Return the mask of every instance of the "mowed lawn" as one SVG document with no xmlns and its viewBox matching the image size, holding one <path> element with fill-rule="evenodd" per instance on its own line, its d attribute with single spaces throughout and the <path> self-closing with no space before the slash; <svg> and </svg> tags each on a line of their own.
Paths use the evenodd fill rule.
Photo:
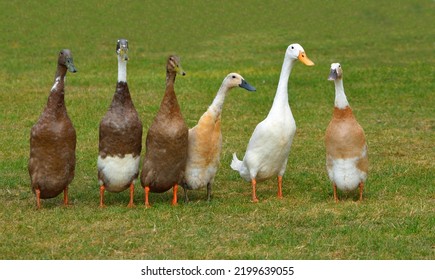
<svg viewBox="0 0 435 280">
<path fill-rule="evenodd" d="M 435 172 L 434 27 L 435 3 L 427 0 L 387 1 L 199 1 L 55 1 L 3 1 L 0 5 L 1 50 L 0 57 L 0 259 L 435 259 Z M 99 187 L 97 178 L 98 126 L 112 99 L 117 79 L 116 40 L 123 37 L 129 40 L 128 82 L 134 103 L 144 125 L 144 139 L 163 96 L 165 84 L 165 60 L 170 53 L 178 53 L 187 76 L 176 79 L 175 89 L 185 120 L 192 128 L 211 103 L 224 77 L 231 72 L 238 72 L 257 89 L 256 93 L 234 88 L 227 96 L 222 115 L 223 146 L 220 168 L 215 179 L 212 202 L 207 203 L 205 189 L 190 192 L 191 203 L 185 204 L 180 190 L 180 204 L 170 207 L 171 192 L 150 195 L 151 209 L 143 207 L 143 188 L 136 181 L 135 208 L 127 209 L 128 191 L 116 194 L 106 192 L 106 208 L 99 209 Z M 63 48 L 71 48 L 78 73 L 67 73 L 66 105 L 77 132 L 77 161 L 75 178 L 70 187 L 70 206 L 62 206 L 62 196 L 42 201 L 42 210 L 36 210 L 35 198 L 30 188 L 27 168 L 30 130 L 45 106 L 54 76 L 58 51 Z M 251 186 L 229 167 L 233 151 L 241 158 L 255 126 L 266 117 L 274 97 L 286 47 L 295 42 L 300 43 L 316 66 L 308 67 L 299 62 L 294 68 L 289 83 L 289 102 L 298 127 L 283 180 L 283 200 L 276 199 L 276 179 L 258 183 L 257 192 L 260 203 L 250 203 Z M 325 167 L 324 133 L 332 114 L 334 99 L 334 84 L 326 79 L 332 62 L 340 62 L 344 71 L 344 87 L 354 113 L 365 131 L 369 147 L 369 174 L 362 203 L 357 201 L 357 193 L 338 193 L 342 201 L 334 203 Z"/>
</svg>

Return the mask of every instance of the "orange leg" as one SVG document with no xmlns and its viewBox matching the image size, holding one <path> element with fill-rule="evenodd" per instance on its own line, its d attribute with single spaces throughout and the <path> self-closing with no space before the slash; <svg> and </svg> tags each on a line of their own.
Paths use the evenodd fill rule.
<svg viewBox="0 0 435 280">
<path fill-rule="evenodd" d="M 37 188 L 35 190 L 36 195 L 36 199 L 37 209 L 40 209 L 40 190 L 41 189 Z"/>
<path fill-rule="evenodd" d="M 64 190 L 64 205 L 67 206 L 68 204 L 68 185 Z"/>
<path fill-rule="evenodd" d="M 103 184 L 101 187 L 100 185 L 100 207 L 104 207 L 105 206 L 104 203 L 104 196 L 105 188 Z"/>
<path fill-rule="evenodd" d="M 282 176 L 278 176 L 278 198 L 281 199 L 283 198 L 282 189 Z"/>
<path fill-rule="evenodd" d="M 252 202 L 257 203 L 259 201 L 256 195 L 256 180 L 254 179 L 251 180 L 252 188 Z"/>
<path fill-rule="evenodd" d="M 362 201 L 363 197 L 362 198 L 363 194 L 364 184 L 363 182 L 360 182 L 359 187 L 359 201 Z"/>
<path fill-rule="evenodd" d="M 146 208 L 150 208 L 152 206 L 149 203 L 149 193 L 150 189 L 147 185 L 144 189 L 145 191 L 145 201 L 144 203 Z"/>
<path fill-rule="evenodd" d="M 333 183 L 333 191 L 334 199 L 336 203 L 339 201 L 337 195 L 337 187 L 335 183 Z"/>
<path fill-rule="evenodd" d="M 133 181 L 130 186 L 130 199 L 129 203 L 127 207 L 130 208 L 134 207 L 133 196 L 134 198 L 134 186 Z"/>
<path fill-rule="evenodd" d="M 175 184 L 173 188 L 173 196 L 172 203 L 170 203 L 174 206 L 177 205 L 177 198 L 178 184 Z"/>
</svg>

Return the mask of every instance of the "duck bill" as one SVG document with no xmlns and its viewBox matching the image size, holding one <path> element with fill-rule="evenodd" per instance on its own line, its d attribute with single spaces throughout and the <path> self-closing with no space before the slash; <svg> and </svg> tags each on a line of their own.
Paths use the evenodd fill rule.
<svg viewBox="0 0 435 280">
<path fill-rule="evenodd" d="M 256 91 L 256 88 L 251 85 L 244 80 L 242 80 L 242 83 L 238 86 L 245 89 L 249 91 Z"/>
<path fill-rule="evenodd" d="M 331 69 L 329 76 L 328 75 L 328 80 L 333 81 L 331 80 L 336 80 L 337 78 L 337 71 L 335 69 Z"/>
<path fill-rule="evenodd" d="M 178 65 L 176 69 L 177 73 L 178 74 L 184 76 L 186 75 L 185 71 L 182 69 L 181 65 Z"/>
<path fill-rule="evenodd" d="M 314 65 L 314 61 L 313 63 L 306 55 L 305 52 L 300 51 L 298 58 L 301 62 L 308 66 L 312 66 Z"/>
<path fill-rule="evenodd" d="M 73 73 L 77 72 L 77 70 L 74 65 L 73 60 L 71 57 L 67 59 L 66 64 L 68 71 L 72 72 Z"/>
</svg>

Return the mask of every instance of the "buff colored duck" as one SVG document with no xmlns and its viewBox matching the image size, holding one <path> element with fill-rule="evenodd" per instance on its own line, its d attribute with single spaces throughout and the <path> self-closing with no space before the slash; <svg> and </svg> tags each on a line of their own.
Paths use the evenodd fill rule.
<svg viewBox="0 0 435 280">
<path fill-rule="evenodd" d="M 207 200 L 210 201 L 212 185 L 220 162 L 220 156 L 222 145 L 221 120 L 221 115 L 224 102 L 227 93 L 232 89 L 236 87 L 240 87 L 250 91 L 255 91 L 255 88 L 248 84 L 240 74 L 236 73 L 229 73 L 223 81 L 212 103 L 207 110 L 201 117 L 196 126 L 189 130 L 189 138 L 187 164 L 186 162 L 185 180 L 183 186 L 185 194 L 185 201 L 188 202 L 188 190 L 195 190 L 207 186 Z"/>
<path fill-rule="evenodd" d="M 231 168 L 239 173 L 242 178 L 251 182 L 252 188 L 252 202 L 259 202 L 256 193 L 256 183 L 277 176 L 278 182 L 278 198 L 282 198 L 282 177 L 285 172 L 292 143 L 296 130 L 296 125 L 288 101 L 288 83 L 291 72 L 297 60 L 309 66 L 314 64 L 306 55 L 302 46 L 296 43 L 288 46 L 285 54 L 279 81 L 277 89 L 273 103 L 269 113 L 265 119 L 257 125 L 251 137 L 247 147 L 245 155 L 241 162 L 234 152 Z"/>
<path fill-rule="evenodd" d="M 59 52 L 58 58 L 57 69 L 53 85 L 45 108 L 36 124 L 32 127 L 30 135 L 30 156 L 28 164 L 28 169 L 30 177 L 32 191 L 35 192 L 37 208 L 41 207 L 40 198 L 44 199 L 56 197 L 62 192 L 64 193 L 64 205 L 68 205 L 68 188 L 74 177 L 76 157 L 75 158 L 76 142 L 76 131 L 67 113 L 64 98 L 65 94 L 64 90 L 65 78 L 67 71 L 75 73 L 77 71 L 74 65 L 71 50 L 64 49 Z"/>
<path fill-rule="evenodd" d="M 333 193 L 335 202 L 338 202 L 337 188 L 343 191 L 352 191 L 359 187 L 359 200 L 362 200 L 364 184 L 367 178 L 368 168 L 368 149 L 363 129 L 357 121 L 348 102 L 344 89 L 343 82 L 343 71 L 340 63 L 332 63 L 328 80 L 334 81 L 335 85 L 335 100 L 333 116 L 327 128 L 325 137 L 326 155 L 326 164 L 328 175 L 333 185 Z"/>
<path fill-rule="evenodd" d="M 144 157 L 141 175 L 141 184 L 145 192 L 145 206 L 150 208 L 149 197 L 149 192 L 159 193 L 166 192 L 173 187 L 173 194 L 172 205 L 177 205 L 177 195 L 178 185 L 182 183 L 186 165 L 188 142 L 188 128 L 181 113 L 180 108 L 175 94 L 174 85 L 177 74 L 185 75 L 185 72 L 182 70 L 179 57 L 172 55 L 167 58 L 166 73 L 166 87 L 165 94 L 161 103 L 160 108 L 149 129 L 146 139 L 146 152 Z"/>
</svg>

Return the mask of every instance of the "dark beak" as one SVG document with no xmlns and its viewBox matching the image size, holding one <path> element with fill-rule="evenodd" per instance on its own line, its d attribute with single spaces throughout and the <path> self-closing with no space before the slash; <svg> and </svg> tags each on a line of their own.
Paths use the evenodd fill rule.
<svg viewBox="0 0 435 280">
<path fill-rule="evenodd" d="M 328 80 L 332 81 L 330 80 L 336 80 L 337 78 L 337 71 L 335 69 L 331 69 L 328 79 Z"/>
<path fill-rule="evenodd" d="M 74 65 L 72 58 L 68 58 L 66 64 L 68 70 L 73 73 L 77 72 L 77 70 Z"/>
<path fill-rule="evenodd" d="M 238 86 L 245 89 L 249 91 L 256 91 L 256 88 L 252 86 L 244 80 L 242 80 L 242 83 Z"/>
</svg>

